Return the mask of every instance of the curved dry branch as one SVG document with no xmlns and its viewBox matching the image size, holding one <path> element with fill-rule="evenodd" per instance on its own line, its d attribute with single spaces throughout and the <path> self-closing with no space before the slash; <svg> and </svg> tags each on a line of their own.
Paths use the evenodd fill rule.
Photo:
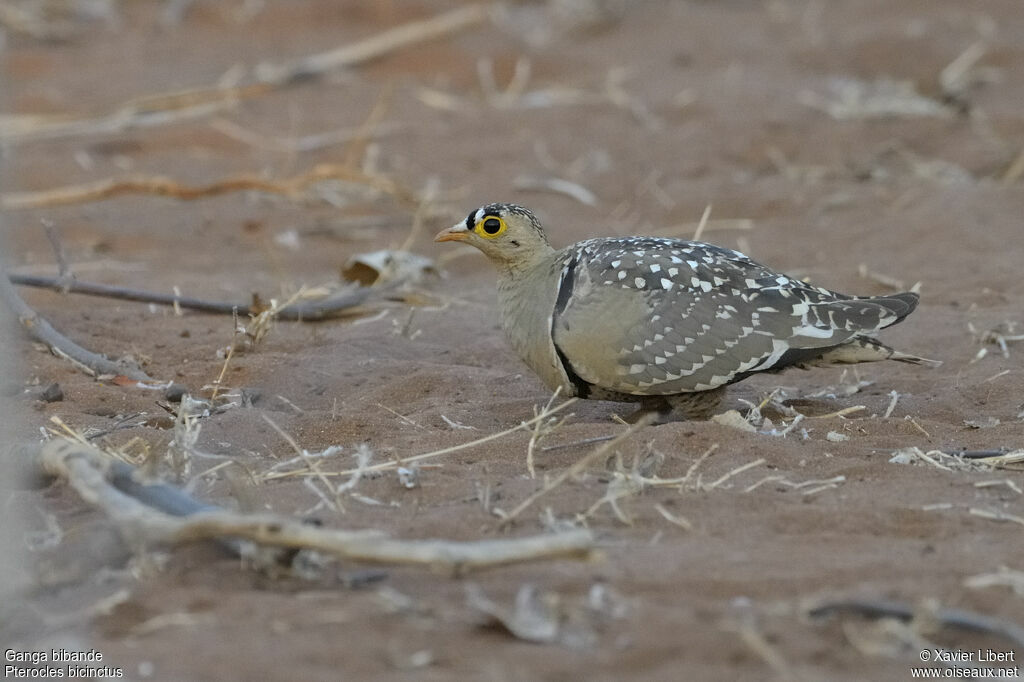
<svg viewBox="0 0 1024 682">
<path fill-rule="evenodd" d="M 113 361 L 104 356 L 86 349 L 62 334 L 37 313 L 19 296 L 9 280 L 5 270 L 0 265 L 0 299 L 15 315 L 21 324 L 33 338 L 47 346 L 53 354 L 66 359 L 91 376 L 110 375 L 121 375 L 137 381 L 153 381 L 153 379 L 140 369 L 119 361 Z"/>
<path fill-rule="evenodd" d="M 257 306 L 228 302 L 216 301 L 129 288 L 57 277 L 11 274 L 8 279 L 15 285 L 52 289 L 61 293 L 75 293 L 113 299 L 172 306 L 206 313 L 223 314 L 256 315 L 263 311 Z M 319 321 L 348 312 L 352 308 L 366 302 L 372 294 L 392 290 L 392 286 L 387 285 L 375 288 L 363 287 L 344 290 L 318 301 L 300 301 L 282 308 L 275 315 L 276 319 L 288 321 Z"/>
<path fill-rule="evenodd" d="M 393 539 L 376 530 L 349 531 L 308 525 L 299 520 L 276 514 L 242 514 L 209 507 L 194 501 L 183 506 L 180 499 L 175 502 L 186 515 L 178 516 L 156 509 L 168 509 L 149 495 L 154 486 L 140 486 L 130 489 L 114 484 L 111 478 L 131 478 L 123 463 L 115 465 L 110 457 L 90 445 L 58 437 L 44 444 L 39 453 L 40 464 L 46 473 L 66 479 L 84 500 L 105 512 L 128 539 L 144 543 L 175 543 L 205 539 L 223 540 L 231 538 L 251 541 L 270 546 L 314 550 L 345 559 L 377 563 L 422 565 L 458 572 L 528 561 L 564 558 L 589 559 L 595 547 L 594 536 L 586 530 L 517 538 L 461 542 L 438 539 L 416 540 Z M 161 495 L 166 496 L 168 486 L 160 484 Z"/>
<path fill-rule="evenodd" d="M 186 200 L 196 200 L 239 191 L 257 191 L 293 198 L 301 198 L 309 187 L 317 183 L 330 180 L 341 181 L 370 187 L 411 205 L 419 203 L 414 193 L 386 177 L 366 173 L 351 167 L 338 164 L 318 164 L 307 172 L 278 181 L 251 174 L 232 175 L 205 185 L 186 185 L 164 176 L 136 175 L 118 179 L 109 178 L 87 183 L 37 191 L 0 194 L 0 207 L 11 210 L 35 208 L 93 202 L 124 195 L 137 194 L 162 196 Z"/>
</svg>

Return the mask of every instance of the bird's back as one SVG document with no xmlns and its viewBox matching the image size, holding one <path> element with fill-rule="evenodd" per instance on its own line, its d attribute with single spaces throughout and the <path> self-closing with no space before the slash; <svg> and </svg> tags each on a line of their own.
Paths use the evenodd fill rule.
<svg viewBox="0 0 1024 682">
<path fill-rule="evenodd" d="M 861 337 L 867 337 L 907 316 L 917 304 L 917 295 L 911 292 L 876 298 L 853 297 L 814 286 L 771 270 L 738 252 L 703 243 L 660 238 L 638 237 L 585 240 L 558 252 L 561 269 L 552 320 L 552 343 L 568 374 L 594 386 L 631 395 L 665 395 L 713 389 L 761 371 L 774 371 L 789 365 L 806 362 Z"/>
</svg>

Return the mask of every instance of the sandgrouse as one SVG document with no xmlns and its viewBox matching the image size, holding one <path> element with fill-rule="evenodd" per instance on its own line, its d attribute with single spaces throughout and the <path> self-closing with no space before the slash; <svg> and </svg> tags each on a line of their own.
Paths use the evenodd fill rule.
<svg viewBox="0 0 1024 682">
<path fill-rule="evenodd" d="M 873 337 L 878 331 L 901 321 L 915 309 L 919 295 L 909 292 L 877 297 L 853 297 L 821 288 L 776 272 L 732 250 L 700 242 L 648 237 L 601 238 L 585 240 L 555 251 L 534 213 L 518 205 L 495 203 L 471 212 L 465 221 L 438 233 L 436 241 L 464 241 L 482 251 L 497 268 L 502 325 L 512 347 L 552 390 L 560 386 L 566 396 L 642 403 L 638 415 L 650 410 L 686 418 L 707 418 L 720 402 L 725 386 L 760 372 L 774 372 L 792 366 L 826 365 L 890 359 L 920 364 L 932 362 L 891 349 Z"/>
</svg>

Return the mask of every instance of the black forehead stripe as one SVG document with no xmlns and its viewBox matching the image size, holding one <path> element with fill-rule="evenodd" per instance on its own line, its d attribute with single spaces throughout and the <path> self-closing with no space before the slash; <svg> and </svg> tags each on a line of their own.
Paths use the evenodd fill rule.
<svg viewBox="0 0 1024 682">
<path fill-rule="evenodd" d="M 471 231 L 475 228 L 474 219 L 476 211 L 472 211 L 468 216 L 465 222 L 467 230 Z"/>
</svg>

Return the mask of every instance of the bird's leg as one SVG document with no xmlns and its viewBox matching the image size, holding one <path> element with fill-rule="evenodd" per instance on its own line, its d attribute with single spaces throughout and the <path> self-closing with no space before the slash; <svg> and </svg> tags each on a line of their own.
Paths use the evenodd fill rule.
<svg viewBox="0 0 1024 682">
<path fill-rule="evenodd" d="M 659 396 L 642 399 L 638 408 L 623 419 L 628 423 L 633 424 L 650 414 L 654 415 L 653 425 L 662 424 L 673 421 L 673 407 L 665 397 Z"/>
<path fill-rule="evenodd" d="M 672 408 L 673 414 L 677 419 L 694 420 L 706 420 L 715 414 L 725 394 L 725 386 L 710 390 L 666 396 L 666 401 Z"/>
</svg>

